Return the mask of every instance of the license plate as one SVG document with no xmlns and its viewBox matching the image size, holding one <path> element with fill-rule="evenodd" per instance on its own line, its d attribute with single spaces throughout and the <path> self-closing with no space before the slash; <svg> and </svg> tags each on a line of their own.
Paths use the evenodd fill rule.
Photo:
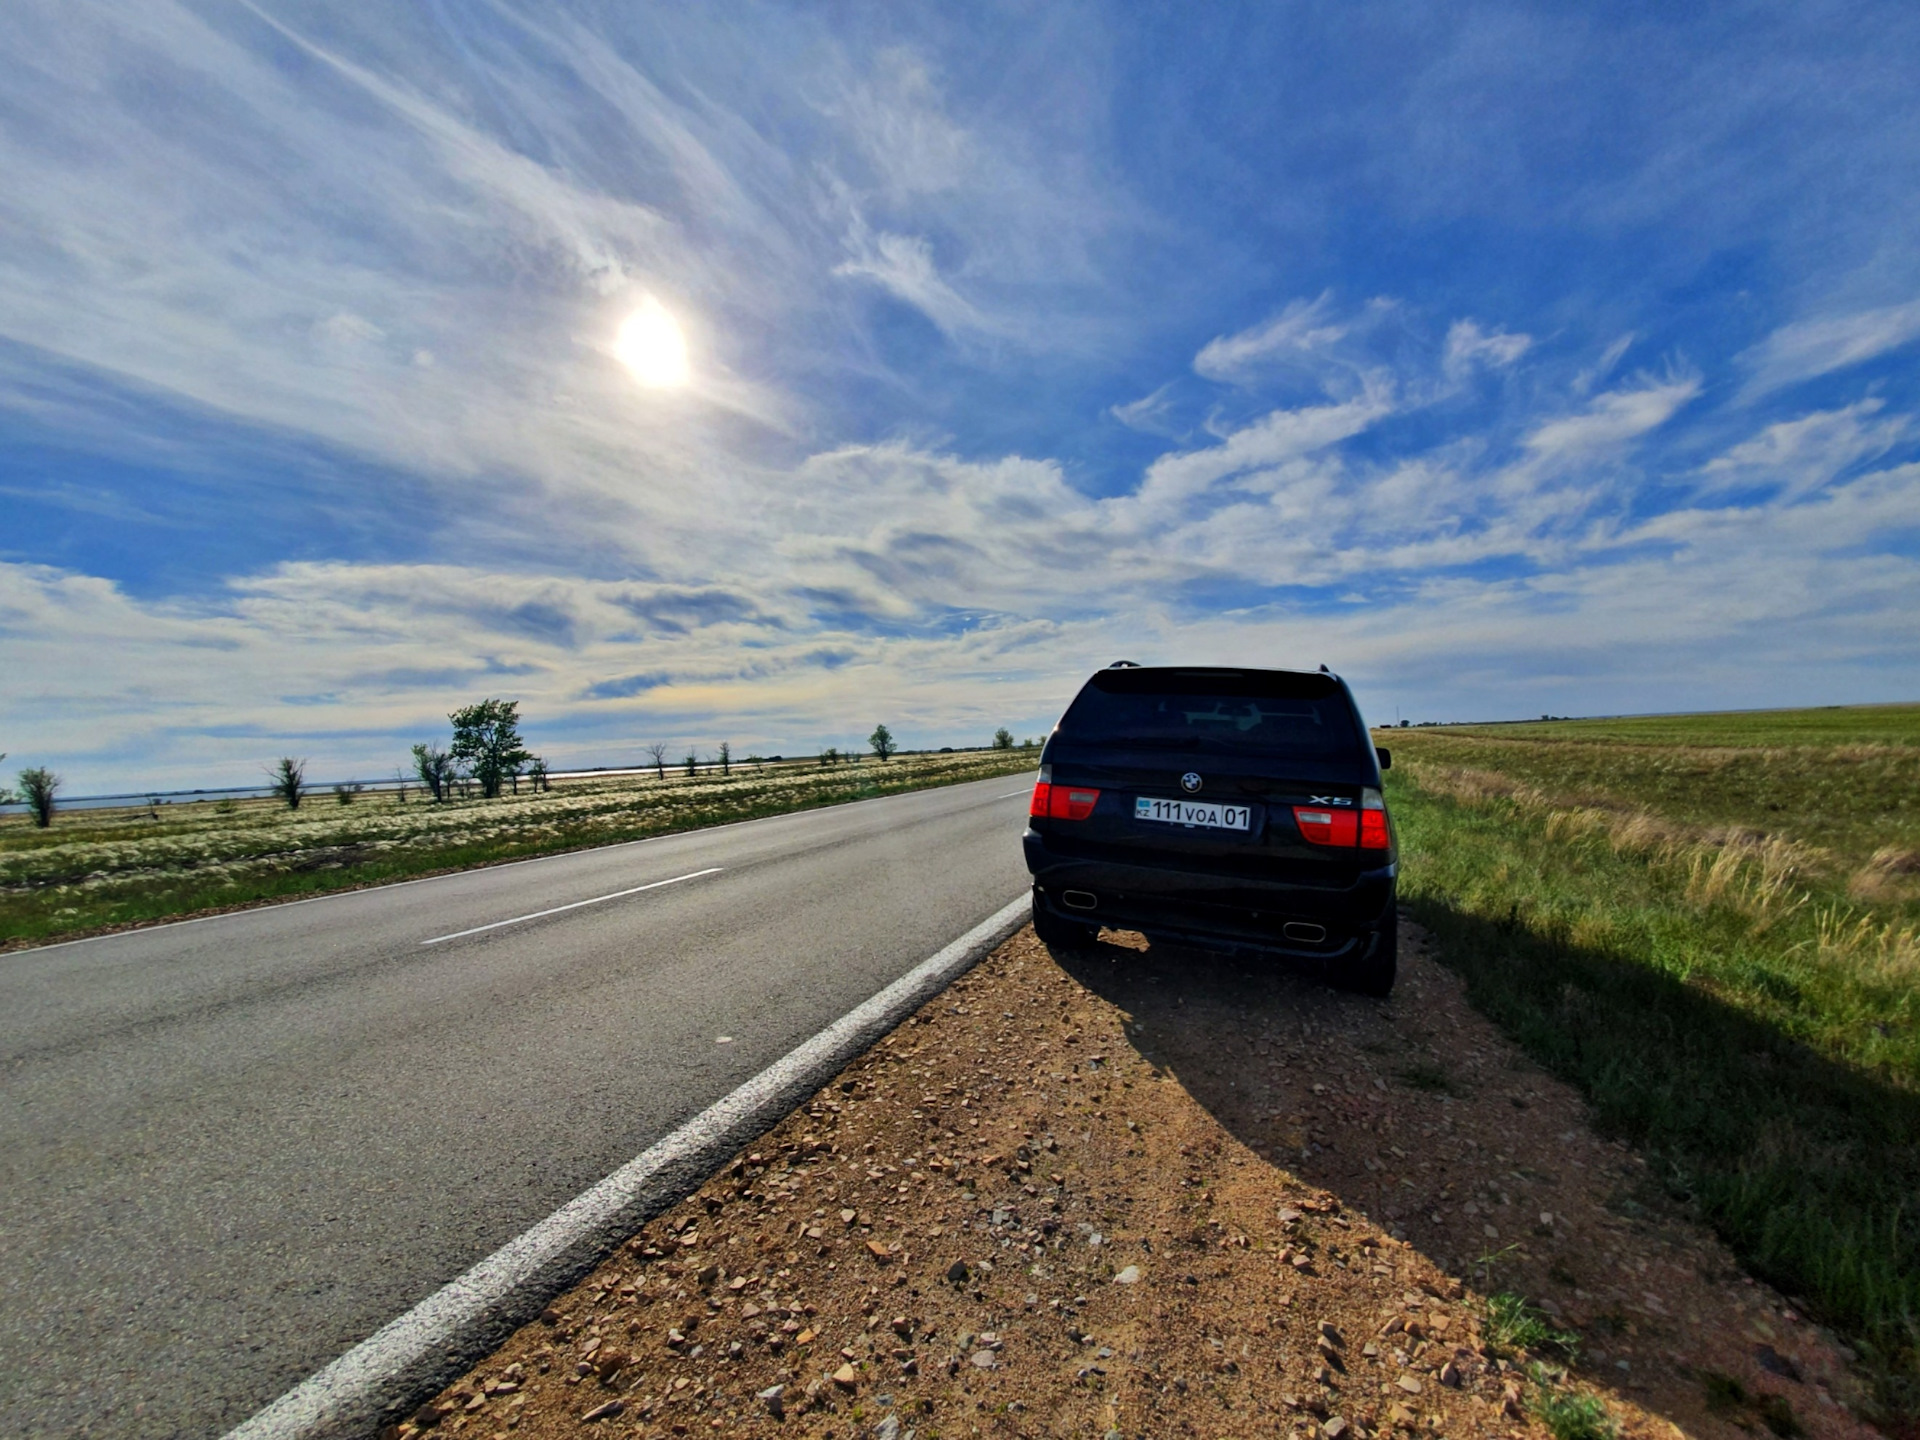
<svg viewBox="0 0 1920 1440">
<path fill-rule="evenodd" d="M 1216 803 L 1152 798 L 1142 796 L 1135 799 L 1134 815 L 1136 819 L 1187 826 L 1245 831 L 1251 827 L 1251 807 Z"/>
</svg>

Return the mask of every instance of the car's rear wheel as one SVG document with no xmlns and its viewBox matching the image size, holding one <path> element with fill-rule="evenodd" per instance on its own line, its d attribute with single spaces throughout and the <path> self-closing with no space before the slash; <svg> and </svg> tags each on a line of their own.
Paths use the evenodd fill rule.
<svg viewBox="0 0 1920 1440">
<path fill-rule="evenodd" d="M 1380 928 L 1371 933 L 1368 943 L 1357 960 L 1338 968 L 1332 979 L 1340 988 L 1378 998 L 1385 998 L 1390 994 L 1397 977 L 1397 945 L 1398 935 L 1396 918 L 1390 913 Z"/>
<path fill-rule="evenodd" d="M 1037 937 L 1051 949 L 1074 950 L 1089 948 L 1096 942 L 1099 926 L 1067 920 L 1057 916 L 1048 908 L 1036 889 L 1033 900 L 1033 925 Z"/>
</svg>

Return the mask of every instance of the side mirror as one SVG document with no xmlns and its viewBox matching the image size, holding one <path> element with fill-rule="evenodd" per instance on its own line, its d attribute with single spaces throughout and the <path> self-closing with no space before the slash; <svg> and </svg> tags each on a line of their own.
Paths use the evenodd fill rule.
<svg viewBox="0 0 1920 1440">
<path fill-rule="evenodd" d="M 1385 747 L 1376 747 L 1376 752 L 1379 768 L 1383 771 L 1390 769 L 1392 763 L 1391 750 Z"/>
</svg>

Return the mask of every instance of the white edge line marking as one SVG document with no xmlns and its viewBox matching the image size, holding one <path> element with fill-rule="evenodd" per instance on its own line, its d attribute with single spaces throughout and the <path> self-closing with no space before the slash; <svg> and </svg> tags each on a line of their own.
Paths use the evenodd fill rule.
<svg viewBox="0 0 1920 1440">
<path fill-rule="evenodd" d="M 379 894 L 411 886 L 432 884 L 483 873 L 568 860 L 603 851 L 696 838 L 718 831 L 795 819 L 847 808 L 988 783 L 1003 777 L 992 776 L 979 780 L 835 803 L 683 830 L 667 832 L 489 864 L 480 864 L 424 876 L 291 899 L 273 900 L 213 914 L 196 916 L 31 946 L 2 954 L 22 955 L 131 937 L 168 929 L 234 919 L 255 914 Z"/>
<path fill-rule="evenodd" d="M 525 922 L 683 882 L 722 872 L 725 867 L 711 867 L 683 875 L 511 918 L 432 938 L 420 942 L 422 946 L 429 946 L 511 925 Z"/>
<path fill-rule="evenodd" d="M 1012 792 L 1007 792 L 995 799 L 1012 798 L 1016 796 L 1029 795 L 1032 791 L 1026 787 Z"/>
<path fill-rule="evenodd" d="M 648 1149 L 231 1431 L 227 1440 L 318 1440 L 369 1433 L 385 1414 L 395 1417 L 458 1378 L 650 1218 L 699 1187 L 726 1158 L 754 1139 L 1017 930 L 1029 917 L 1030 897 L 1022 895 Z"/>
</svg>

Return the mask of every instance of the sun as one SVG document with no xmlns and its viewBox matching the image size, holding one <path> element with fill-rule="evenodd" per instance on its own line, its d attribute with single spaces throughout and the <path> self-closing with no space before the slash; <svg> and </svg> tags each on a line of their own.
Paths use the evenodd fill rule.
<svg viewBox="0 0 1920 1440">
<path fill-rule="evenodd" d="M 691 376 L 685 337 L 678 322 L 656 299 L 649 297 L 620 326 L 613 351 L 641 385 L 651 388 L 672 388 L 686 384 Z"/>
</svg>

